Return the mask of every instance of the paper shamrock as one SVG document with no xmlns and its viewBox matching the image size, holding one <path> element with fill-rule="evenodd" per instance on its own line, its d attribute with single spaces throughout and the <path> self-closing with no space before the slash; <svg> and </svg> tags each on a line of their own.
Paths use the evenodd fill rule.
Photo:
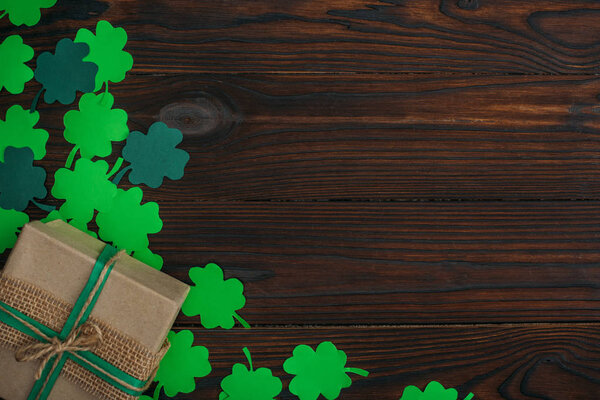
<svg viewBox="0 0 600 400">
<path fill-rule="evenodd" d="M 113 199 L 117 190 L 116 186 L 107 177 L 108 165 L 105 161 L 101 160 L 93 162 L 82 158 L 77 161 L 73 171 L 63 168 L 56 171 L 55 176 L 55 182 L 51 192 L 55 198 L 66 200 L 59 210 L 61 215 L 67 219 L 74 219 L 81 224 L 85 224 L 93 219 L 94 214 L 94 210 L 105 211 L 111 208 Z"/>
<path fill-rule="evenodd" d="M 136 186 L 126 191 L 122 189 L 118 189 L 112 203 L 112 207 L 107 210 L 101 210 L 96 217 L 96 221 L 99 228 L 99 235 L 104 241 L 112 242 L 114 246 L 120 249 L 125 249 L 129 252 L 141 251 L 148 248 L 149 242 L 147 235 L 159 232 L 162 228 L 162 221 L 159 216 L 159 208 L 157 204 L 152 202 L 141 204 L 143 193 L 141 189 Z"/>
<path fill-rule="evenodd" d="M 87 234 L 97 239 L 97 234 L 94 232 L 88 229 L 87 223 L 83 223 L 73 219 L 69 221 L 63 216 L 62 216 L 58 210 L 52 210 L 47 216 L 40 221 L 45 223 L 60 219 L 66 222 Z"/>
<path fill-rule="evenodd" d="M 232 370 L 232 374 L 224 378 L 221 383 L 222 391 L 219 396 L 219 400 L 272 400 L 279 395 L 282 389 L 282 382 L 278 377 L 274 377 L 270 369 L 262 367 L 254 371 L 250 353 L 248 348 L 244 347 L 243 351 L 248 361 L 249 370 L 245 365 L 238 363 L 233 366 Z"/>
<path fill-rule="evenodd" d="M 125 139 L 129 133 L 127 125 L 127 113 L 120 109 L 112 109 L 114 98 L 110 93 L 104 92 L 97 95 L 93 93 L 84 94 L 79 101 L 79 107 L 80 111 L 72 110 L 66 113 L 64 117 L 64 123 L 65 127 L 64 136 L 67 141 L 75 145 L 75 147 L 69 156 L 67 163 L 68 168 L 75 154 L 79 149 L 82 157 L 90 159 L 95 156 L 106 157 L 112 153 L 112 141 L 120 141 Z"/>
<path fill-rule="evenodd" d="M 190 393 L 194 391 L 196 387 L 194 378 L 206 376 L 211 372 L 212 368 L 209 362 L 209 352 L 204 346 L 193 346 L 194 336 L 192 332 L 188 330 L 184 330 L 177 333 L 172 331 L 167 335 L 171 346 L 160 364 L 159 369 L 154 380 L 158 382 L 158 384 L 154 398 L 157 400 L 161 387 L 167 396 L 173 397 L 180 393 Z"/>
<path fill-rule="evenodd" d="M 83 59 L 89 52 L 89 48 L 87 44 L 83 43 L 75 43 L 70 39 L 65 38 L 59 41 L 54 55 L 49 52 L 42 53 L 37 59 L 37 65 L 34 76 L 37 81 L 42 84 L 45 91 L 44 98 L 45 102 L 51 104 L 58 100 L 61 104 L 71 104 L 75 99 L 77 90 L 85 93 L 92 92 L 95 86 L 95 76 L 98 70 L 96 64 L 89 62 L 84 62 Z"/>
<path fill-rule="evenodd" d="M 4 153 L 4 162 L 0 163 L 0 207 L 7 209 L 14 209 L 18 211 L 23 211 L 34 198 L 42 199 L 46 197 L 47 191 L 44 185 L 46 178 L 46 172 L 42 167 L 33 167 L 33 152 L 28 148 L 21 148 L 7 147 Z"/>
<path fill-rule="evenodd" d="M 182 133 L 177 129 L 170 128 L 162 122 L 156 122 L 150 128 L 147 135 L 137 131 L 130 133 L 122 153 L 123 158 L 130 163 L 131 171 L 129 175 L 130 182 L 135 185 L 143 183 L 152 188 L 157 188 L 162 184 L 164 176 L 174 180 L 180 179 L 184 173 L 184 168 L 190 158 L 187 152 L 176 147 L 183 139 Z"/>
<path fill-rule="evenodd" d="M 46 143 L 49 137 L 48 131 L 41 129 L 35 129 L 34 127 L 39 120 L 39 113 L 25 110 L 19 105 L 12 105 L 7 112 L 5 121 L 0 120 L 0 162 L 4 161 L 4 156 L 5 148 L 9 146 L 18 148 L 29 147 L 32 151 L 36 160 L 42 159 L 46 153 Z"/>
<path fill-rule="evenodd" d="M 202 325 L 208 329 L 215 328 L 219 326 L 225 329 L 231 329 L 235 323 L 234 318 L 239 321 L 241 325 L 249 329 L 250 325 L 235 312 L 245 306 L 245 298 L 243 295 L 243 285 L 239 280 L 235 278 L 224 280 L 223 271 L 219 266 L 213 263 L 209 263 L 204 268 L 196 267 L 190 269 L 189 273 L 190 279 L 194 282 L 195 286 L 191 286 L 189 294 L 184 303 L 182 309 L 183 313 L 188 316 L 195 316 L 200 315 Z"/>
<path fill-rule="evenodd" d="M 289 390 L 302 400 L 316 400 L 321 393 L 326 399 L 331 400 L 338 398 L 342 389 L 350 387 L 352 382 L 347 373 L 353 373 L 364 377 L 368 376 L 368 372 L 361 369 L 345 367 L 347 359 L 346 354 L 342 351 L 337 349 L 333 343 L 329 342 L 320 343 L 315 352 L 311 347 L 304 345 L 297 346 L 293 352 L 293 356 L 285 361 L 283 367 L 287 373 L 296 375 L 290 383 Z"/>
<path fill-rule="evenodd" d="M 17 26 L 23 25 L 32 26 L 38 23 L 41 17 L 40 8 L 50 8 L 56 4 L 57 0 L 0 0 L 0 18 L 7 14 L 11 23 Z"/>
<path fill-rule="evenodd" d="M 138 260 L 158 270 L 162 270 L 164 260 L 160 255 L 153 253 L 149 248 L 146 248 L 135 251 L 133 254 L 133 257 Z"/>
<path fill-rule="evenodd" d="M 458 396 L 458 392 L 454 389 L 445 389 L 443 385 L 435 381 L 431 381 L 427 386 L 423 392 L 415 386 L 410 386 L 406 387 L 400 400 L 457 400 Z M 469 400 L 473 399 L 474 395 L 471 393 L 463 400 Z"/>
<path fill-rule="evenodd" d="M 27 214 L 14 210 L 7 210 L 0 207 L 0 253 L 3 253 L 7 249 L 13 247 L 17 239 L 17 234 L 22 226 L 29 222 L 29 218 Z"/>
<path fill-rule="evenodd" d="M 24 92 L 25 83 L 31 80 L 34 75 L 32 70 L 25 63 L 31 60 L 34 55 L 33 49 L 29 46 L 23 43 L 21 36 L 17 35 L 13 35 L 7 37 L 0 45 L 0 91 L 4 87 L 10 94 L 18 94 Z M 17 0 L 22 3 L 26 3 L 20 0 Z"/>
<path fill-rule="evenodd" d="M 76 35 L 75 42 L 80 43 L 87 43 L 90 48 L 90 54 L 83 60 L 95 63 L 99 67 L 95 82 L 95 91 L 99 90 L 103 84 L 109 81 L 116 83 L 122 81 L 125 77 L 126 72 L 132 68 L 133 64 L 133 59 L 131 55 L 123 50 L 127 40 L 127 32 L 122 28 L 115 28 L 107 21 L 102 20 L 97 23 L 96 30 L 96 35 L 87 29 L 80 29 Z"/>
</svg>

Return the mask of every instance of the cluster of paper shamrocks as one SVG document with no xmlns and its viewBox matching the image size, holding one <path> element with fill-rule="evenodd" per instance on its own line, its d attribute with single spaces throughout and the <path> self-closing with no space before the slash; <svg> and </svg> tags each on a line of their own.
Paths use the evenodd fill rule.
<svg viewBox="0 0 600 400">
<path fill-rule="evenodd" d="M 117 186 L 126 174 L 131 184 L 159 188 L 165 177 L 174 180 L 182 178 L 189 157 L 187 152 L 177 147 L 183 139 L 182 133 L 160 122 L 154 123 L 146 133 L 129 131 L 127 112 L 114 106 L 115 99 L 108 89 L 109 82 L 120 83 L 133 65 L 133 57 L 124 50 L 128 36 L 123 28 L 116 28 L 106 21 L 99 21 L 95 33 L 81 28 L 73 40 L 66 38 L 59 41 L 54 52 L 45 52 L 38 56 L 35 71 L 25 64 L 33 59 L 35 51 L 18 35 L 7 36 L 0 45 L 0 91 L 5 90 L 12 94 L 22 94 L 27 82 L 34 78 L 41 86 L 29 109 L 14 105 L 7 109 L 4 120 L 0 119 L 0 254 L 14 245 L 20 228 L 30 220 L 24 210 L 31 204 L 49 213 L 44 221 L 60 219 L 129 253 L 134 257 L 158 269 L 162 269 L 163 259 L 149 249 L 148 235 L 158 233 L 162 228 L 158 203 L 143 201 L 143 189 L 137 185 L 125 191 Z M 342 389 L 351 385 L 350 373 L 367 376 L 367 370 L 346 367 L 347 355 L 330 342 L 322 342 L 315 350 L 305 345 L 298 345 L 283 365 L 284 371 L 294 376 L 288 389 L 301 400 L 316 400 L 321 395 L 329 400 L 338 398 Z M 230 329 L 238 322 L 248 329 L 249 325 L 237 312 L 245 306 L 242 283 L 236 279 L 225 279 L 221 268 L 214 263 L 201 268 L 190 268 L 189 275 L 193 285 L 181 311 L 188 316 L 199 316 L 203 327 Z M 188 330 L 169 333 L 170 347 L 155 378 L 157 384 L 153 397 L 143 396 L 142 399 L 158 399 L 162 390 L 170 398 L 196 389 L 195 378 L 207 376 L 211 371 L 208 349 L 194 345 L 194 334 Z M 64 201 L 58 209 L 41 203 L 47 195 L 45 169 L 33 163 L 45 158 L 48 131 L 36 127 L 40 117 L 37 107 L 43 95 L 44 102 L 68 105 L 76 101 L 79 92 L 83 93 L 79 98 L 78 109 L 68 111 L 64 117 L 64 137 L 73 147 L 63 167 L 55 172 L 51 196 Z M 222 380 L 219 400 L 273 400 L 283 389 L 282 381 L 267 368 L 254 369 L 249 349 L 243 348 L 248 364 L 234 364 L 231 374 Z M 7 16 L 14 25 L 32 26 L 39 22 L 42 8 L 53 7 L 57 0 L 0 0 L 0 18 Z M 412 386 L 406 389 L 401 400 L 457 400 L 457 392 L 432 381 L 423 392 Z M 126 141 L 121 154 L 111 167 L 105 159 L 113 153 L 112 143 Z M 87 228 L 94 219 L 98 228 L 97 234 Z"/>
</svg>

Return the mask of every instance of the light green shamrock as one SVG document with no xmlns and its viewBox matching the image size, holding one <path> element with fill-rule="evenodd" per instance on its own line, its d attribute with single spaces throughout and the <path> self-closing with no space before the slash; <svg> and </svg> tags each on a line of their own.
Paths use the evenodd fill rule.
<svg viewBox="0 0 600 400">
<path fill-rule="evenodd" d="M 17 234 L 22 226 L 29 222 L 29 218 L 27 214 L 14 210 L 6 210 L 0 207 L 0 253 L 3 253 L 7 249 L 11 248 L 15 245 L 17 238 Z"/>
<path fill-rule="evenodd" d="M 42 218 L 41 222 L 45 223 L 60 219 L 66 222 L 87 234 L 93 237 L 97 238 L 97 234 L 95 232 L 88 230 L 88 223 L 83 223 L 73 219 L 69 220 L 62 216 L 58 210 L 52 210 L 43 220 Z"/>
<path fill-rule="evenodd" d="M 7 112 L 5 121 L 0 120 L 0 162 L 4 162 L 4 154 L 6 147 L 12 147 L 21 148 L 28 147 L 32 150 L 35 160 L 41 160 L 46 154 L 46 145 L 49 135 L 46 130 L 34 128 L 40 117 L 37 111 L 32 113 L 28 110 L 24 110 L 20 105 L 12 105 Z"/>
<path fill-rule="evenodd" d="M 293 356 L 285 361 L 283 367 L 287 373 L 296 375 L 289 384 L 289 391 L 303 400 L 316 400 L 321 393 L 326 399 L 331 400 L 338 398 L 342 389 L 350 387 L 352 382 L 347 373 L 353 373 L 364 377 L 368 376 L 368 372 L 361 369 L 345 367 L 347 359 L 346 354 L 342 351 L 337 349 L 333 343 L 329 342 L 320 343 L 315 352 L 311 347 L 304 345 L 297 346 L 293 352 Z"/>
<path fill-rule="evenodd" d="M 102 20 L 97 23 L 95 37 L 92 32 L 87 29 L 83 28 L 78 31 L 74 42 L 79 43 L 83 42 L 88 44 L 91 53 L 82 60 L 95 63 L 98 67 L 98 72 L 96 76 L 96 84 L 95 91 L 100 90 L 103 84 L 109 81 L 114 82 L 121 82 L 125 77 L 126 72 L 132 68 L 133 64 L 133 57 L 128 53 L 123 50 L 127 42 L 127 32 L 122 28 L 115 28 L 107 21 Z"/>
<path fill-rule="evenodd" d="M 223 271 L 219 266 L 213 263 L 208 263 L 205 268 L 195 267 L 189 270 L 190 279 L 194 282 L 195 286 L 191 286 L 189 294 L 184 303 L 182 309 L 183 313 L 188 316 L 195 316 L 200 315 L 202 325 L 208 329 L 215 328 L 219 326 L 225 329 L 231 329 L 235 323 L 234 318 L 240 322 L 245 328 L 250 328 L 249 324 L 238 315 L 236 311 L 244 307 L 246 299 L 243 295 L 243 285 L 239 280 L 235 278 L 224 280 Z"/>
<path fill-rule="evenodd" d="M 149 242 L 147 234 L 158 233 L 162 228 L 162 221 L 159 216 L 159 208 L 157 203 L 149 202 L 141 205 L 143 194 L 142 190 L 138 187 L 134 187 L 126 191 L 122 189 L 118 189 L 113 202 L 113 206 L 107 211 L 103 210 L 97 214 L 96 220 L 99 230 L 99 235 L 104 241 L 112 242 L 114 246 L 120 249 L 126 249 L 128 252 L 143 251 L 148 248 Z"/>
<path fill-rule="evenodd" d="M 196 387 L 194 378 L 207 376 L 211 372 L 212 368 L 209 362 L 209 353 L 207 348 L 202 346 L 193 346 L 194 336 L 192 332 L 188 330 L 184 330 L 177 333 L 172 331 L 167 335 L 171 346 L 160 364 L 159 369 L 154 380 L 158 382 L 154 398 L 157 399 L 161 388 L 164 389 L 165 394 L 169 397 L 174 397 L 180 393 L 190 393 L 194 391 Z"/>
<path fill-rule="evenodd" d="M 219 400 L 272 400 L 279 395 L 282 389 L 282 382 L 278 377 L 274 377 L 270 369 L 262 367 L 254 371 L 250 351 L 244 346 L 243 351 L 248 361 L 249 369 L 244 364 L 236 363 L 232 369 L 232 374 L 224 378 L 221 383 L 222 391 L 219 396 Z"/>
<path fill-rule="evenodd" d="M 163 258 L 159 255 L 154 253 L 148 248 L 137 250 L 131 255 L 136 259 L 158 270 L 161 270 L 164 262 Z"/>
<path fill-rule="evenodd" d="M 111 208 L 117 190 L 116 185 L 109 181 L 107 174 L 108 169 L 108 165 L 105 161 L 101 160 L 93 162 L 87 159 L 82 158 L 77 161 L 73 171 L 63 168 L 56 171 L 55 176 L 55 182 L 51 192 L 55 198 L 66 200 L 59 210 L 61 215 L 67 219 L 72 219 L 76 220 L 78 224 L 86 224 L 91 221 L 94 215 L 94 210 L 105 211 Z"/>
<path fill-rule="evenodd" d="M 31 80 L 34 75 L 33 70 L 25 64 L 33 58 L 34 52 L 31 47 L 23 43 L 21 36 L 17 35 L 10 35 L 0 45 L 0 91 L 4 87 L 10 94 L 19 94 L 24 91 L 25 83 Z M 20 0 L 21 3 L 26 3 Z"/>
<path fill-rule="evenodd" d="M 70 161 L 74 156 L 75 152 L 79 149 L 82 157 L 90 159 L 95 156 L 106 157 L 112 153 L 112 141 L 121 141 L 128 137 L 129 131 L 127 124 L 128 117 L 126 112 L 121 109 L 112 109 L 114 98 L 110 93 L 102 93 L 98 95 L 87 93 L 82 96 L 79 102 L 79 111 L 73 110 L 66 113 L 64 117 L 65 130 L 64 135 L 65 139 L 76 146 L 69 157 Z M 67 167 L 71 164 L 67 161 Z"/>
<path fill-rule="evenodd" d="M 410 386 L 406 387 L 400 400 L 457 400 L 458 396 L 458 392 L 454 389 L 447 389 L 442 385 L 436 381 L 432 381 L 427 386 L 423 392 L 415 386 Z M 470 400 L 475 396 L 471 393 L 463 400 Z"/>
<path fill-rule="evenodd" d="M 53 7 L 58 0 L 0 0 L 0 18 L 7 14 L 11 23 L 17 26 L 23 25 L 32 26 L 38 23 L 41 17 L 40 9 Z"/>
</svg>

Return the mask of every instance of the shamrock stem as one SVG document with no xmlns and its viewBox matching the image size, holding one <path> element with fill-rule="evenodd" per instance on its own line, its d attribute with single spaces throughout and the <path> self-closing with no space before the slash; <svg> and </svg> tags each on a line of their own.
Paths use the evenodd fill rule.
<svg viewBox="0 0 600 400">
<path fill-rule="evenodd" d="M 159 400 L 159 398 L 160 392 L 163 387 L 163 384 L 159 383 L 156 388 L 154 392 L 153 399 L 154 400 Z"/>
<path fill-rule="evenodd" d="M 468 393 L 470 394 L 466 396 L 464 400 L 469 400 L 473 399 L 474 395 L 473 393 Z"/>
<path fill-rule="evenodd" d="M 34 113 L 36 110 L 40 97 L 44 90 L 43 86 L 38 92 L 34 98 L 34 99 L 30 108 L 30 113 Z"/>
<path fill-rule="evenodd" d="M 126 173 L 132 169 L 132 166 L 130 165 L 118 172 L 118 174 L 113 178 L 112 183 L 113 183 L 118 186 L 119 183 Z"/>
<path fill-rule="evenodd" d="M 1 19 L 8 14 L 8 11 L 5 11 L 1 16 L 0 14 L 0 19 Z"/>
<path fill-rule="evenodd" d="M 251 356 L 251 354 L 248 348 L 246 347 L 245 346 L 242 350 L 246 357 L 248 361 L 250 369 L 250 371 L 253 371 L 253 366 Z"/>
<path fill-rule="evenodd" d="M 359 375 L 363 377 L 367 377 L 369 374 L 369 372 L 365 370 L 357 368 L 345 368 L 344 371 L 347 372 Z"/>
<path fill-rule="evenodd" d="M 110 172 L 108 173 L 107 178 L 108 179 L 114 175 L 121 167 L 124 161 L 122 157 L 119 157 Z"/>
<path fill-rule="evenodd" d="M 65 166 L 67 169 L 71 168 L 72 165 L 76 154 L 79 149 L 79 146 L 76 145 L 71 151 L 66 161 Z"/>
<path fill-rule="evenodd" d="M 33 199 L 31 199 L 31 201 L 34 205 L 40 209 L 49 213 L 57 209 L 55 208 L 57 207 L 53 206 L 44 204 L 38 202 Z"/>
<path fill-rule="evenodd" d="M 251 327 L 244 319 L 235 312 L 234 311 L 233 316 L 245 329 L 250 329 Z"/>
</svg>

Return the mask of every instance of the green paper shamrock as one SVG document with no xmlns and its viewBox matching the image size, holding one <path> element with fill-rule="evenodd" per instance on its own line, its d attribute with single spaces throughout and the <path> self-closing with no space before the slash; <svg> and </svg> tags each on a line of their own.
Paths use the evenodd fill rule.
<svg viewBox="0 0 600 400">
<path fill-rule="evenodd" d="M 243 285 L 239 280 L 235 278 L 224 280 L 223 271 L 219 266 L 213 263 L 208 263 L 205 268 L 195 267 L 190 269 L 189 274 L 190 278 L 196 285 L 191 287 L 189 294 L 184 303 L 182 309 L 183 313 L 187 316 L 193 316 L 200 315 L 202 325 L 208 329 L 215 328 L 219 326 L 225 329 L 231 329 L 235 323 L 234 318 L 238 320 L 244 327 L 249 328 L 248 323 L 239 316 L 236 311 L 244 307 L 246 299 L 243 295 Z"/>
<path fill-rule="evenodd" d="M 60 219 L 66 222 L 87 234 L 93 237 L 97 238 L 97 234 L 94 232 L 89 230 L 86 223 L 82 223 L 78 221 L 73 219 L 69 221 L 64 217 L 60 213 L 58 210 L 52 210 L 43 220 L 42 218 L 41 222 L 45 223 Z"/>
<path fill-rule="evenodd" d="M 104 241 L 112 242 L 114 246 L 120 249 L 125 249 L 129 252 L 142 251 L 148 248 L 149 243 L 147 234 L 158 233 L 162 228 L 162 221 L 159 216 L 159 208 L 157 203 L 149 202 L 141 205 L 143 194 L 142 190 L 138 187 L 134 187 L 126 191 L 122 189 L 118 189 L 114 199 L 112 208 L 107 211 L 102 211 L 98 213 L 96 220 L 99 230 L 99 235 Z"/>
<path fill-rule="evenodd" d="M 42 84 L 45 91 L 44 99 L 46 103 L 51 104 L 57 100 L 63 104 L 71 104 L 75 99 L 77 90 L 85 93 L 92 92 L 95 86 L 95 78 L 98 68 L 94 63 L 88 62 L 84 62 L 83 59 L 89 52 L 89 48 L 87 44 L 83 43 L 75 43 L 70 39 L 65 38 L 59 41 L 54 55 L 49 52 L 42 53 L 37 59 L 37 65 L 34 76 L 37 81 Z"/>
<path fill-rule="evenodd" d="M 33 167 L 33 152 L 28 148 L 21 148 L 7 147 L 4 153 L 4 162 L 0 164 L 0 207 L 7 209 L 14 209 L 18 211 L 23 211 L 34 198 L 42 199 L 46 197 L 47 191 L 44 185 L 46 178 L 46 172 L 42 167 Z"/>
<path fill-rule="evenodd" d="M 320 343 L 315 352 L 311 347 L 304 345 L 297 346 L 293 352 L 293 356 L 285 361 L 283 367 L 287 373 L 296 375 L 289 384 L 289 391 L 303 400 L 316 400 L 321 393 L 326 399 L 331 400 L 338 398 L 342 389 L 350 387 L 352 382 L 347 373 L 354 373 L 364 377 L 368 376 L 368 372 L 362 369 L 350 368 L 345 367 L 347 359 L 346 354 L 342 351 L 337 349 L 333 343 L 329 342 Z"/>
<path fill-rule="evenodd" d="M 158 382 L 157 392 L 162 387 L 167 396 L 173 397 L 180 393 L 190 393 L 194 391 L 196 386 L 194 378 L 207 376 L 212 370 L 209 360 L 209 354 L 208 349 L 202 346 L 193 346 L 194 336 L 192 332 L 188 330 L 184 330 L 177 333 L 172 331 L 167 335 L 171 346 L 160 364 L 159 369 L 154 380 Z"/>
<path fill-rule="evenodd" d="M 4 162 L 4 154 L 6 147 L 10 146 L 18 148 L 29 147 L 33 152 L 35 160 L 40 160 L 46 155 L 46 143 L 49 137 L 48 131 L 41 129 L 33 129 L 39 120 L 39 112 L 32 113 L 28 110 L 24 110 L 20 105 L 13 105 L 8 110 L 6 114 L 6 121 L 0 120 L 0 162 Z"/>
<path fill-rule="evenodd" d="M 136 259 L 158 270 L 161 270 L 164 262 L 163 258 L 159 255 L 153 253 L 147 247 L 143 249 L 137 250 L 131 255 Z"/>
<path fill-rule="evenodd" d="M 98 95 L 89 93 L 83 95 L 78 103 L 80 111 L 72 110 L 65 114 L 64 119 L 65 130 L 64 135 L 65 139 L 76 146 L 72 155 L 79 148 L 82 157 L 90 159 L 95 156 L 106 157 L 112 153 L 112 141 L 120 141 L 125 139 L 129 133 L 127 125 L 127 113 L 120 109 L 112 109 L 114 98 L 110 93 L 102 93 Z"/>
<path fill-rule="evenodd" d="M 222 392 L 219 397 L 220 400 L 272 400 L 279 395 L 282 389 L 282 382 L 278 377 L 274 377 L 270 369 L 266 368 L 259 368 L 254 371 L 250 353 L 248 349 L 244 346 L 243 351 L 247 358 L 250 369 L 240 363 L 236 363 L 232 369 L 232 374 L 224 378 L 221 383 Z"/>
<path fill-rule="evenodd" d="M 0 207 L 0 253 L 3 253 L 7 249 L 12 248 L 15 244 L 17 240 L 17 234 L 22 226 L 29 222 L 29 218 L 27 214 L 14 210 L 6 210 Z"/>
<path fill-rule="evenodd" d="M 32 26 L 38 23 L 41 17 L 40 9 L 53 7 L 56 4 L 57 0 L 0 0 L 0 18 L 7 14 L 11 23 L 17 26 L 23 25 Z"/>
<path fill-rule="evenodd" d="M 25 83 L 31 80 L 34 75 L 32 70 L 25 63 L 33 58 L 34 52 L 31 47 L 23 43 L 21 36 L 17 35 L 13 35 L 7 37 L 0 45 L 0 91 L 4 87 L 10 94 L 18 94 L 24 91 Z M 21 3 L 26 3 L 21 0 L 17 0 Z"/>
<path fill-rule="evenodd" d="M 109 81 L 116 83 L 122 81 L 125 77 L 126 72 L 132 68 L 133 64 L 133 59 L 131 55 L 123 50 L 127 41 L 127 32 L 122 28 L 115 28 L 107 21 L 102 20 L 97 23 L 96 30 L 96 35 L 87 29 L 80 29 L 76 35 L 75 42 L 79 43 L 83 42 L 88 44 L 90 48 L 90 54 L 83 60 L 95 63 L 99 68 L 96 77 L 95 91 L 99 90 L 103 84 Z"/>
<path fill-rule="evenodd" d="M 86 223 L 92 220 L 94 214 L 94 210 L 103 211 L 110 209 L 117 190 L 116 186 L 107 177 L 108 165 L 104 160 L 93 162 L 83 158 L 77 161 L 73 171 L 63 168 L 56 171 L 55 176 L 55 182 L 51 192 L 55 198 L 67 200 L 60 208 L 60 213 L 64 218 L 78 220 L 79 224 Z"/>
<path fill-rule="evenodd" d="M 400 400 L 457 400 L 458 396 L 458 392 L 454 389 L 445 389 L 443 385 L 435 381 L 431 381 L 427 386 L 423 392 L 415 386 L 410 386 L 406 387 Z M 463 400 L 470 400 L 475 396 L 471 393 Z"/>
<path fill-rule="evenodd" d="M 184 173 L 184 168 L 190 157 L 186 151 L 176 148 L 183 138 L 181 131 L 171 128 L 161 122 L 156 122 L 150 128 L 147 135 L 137 131 L 130 133 L 122 153 L 123 158 L 131 164 L 129 178 L 130 182 L 135 185 L 143 183 L 152 188 L 158 188 L 162 184 L 164 176 L 174 180 L 180 179 Z"/>
</svg>

